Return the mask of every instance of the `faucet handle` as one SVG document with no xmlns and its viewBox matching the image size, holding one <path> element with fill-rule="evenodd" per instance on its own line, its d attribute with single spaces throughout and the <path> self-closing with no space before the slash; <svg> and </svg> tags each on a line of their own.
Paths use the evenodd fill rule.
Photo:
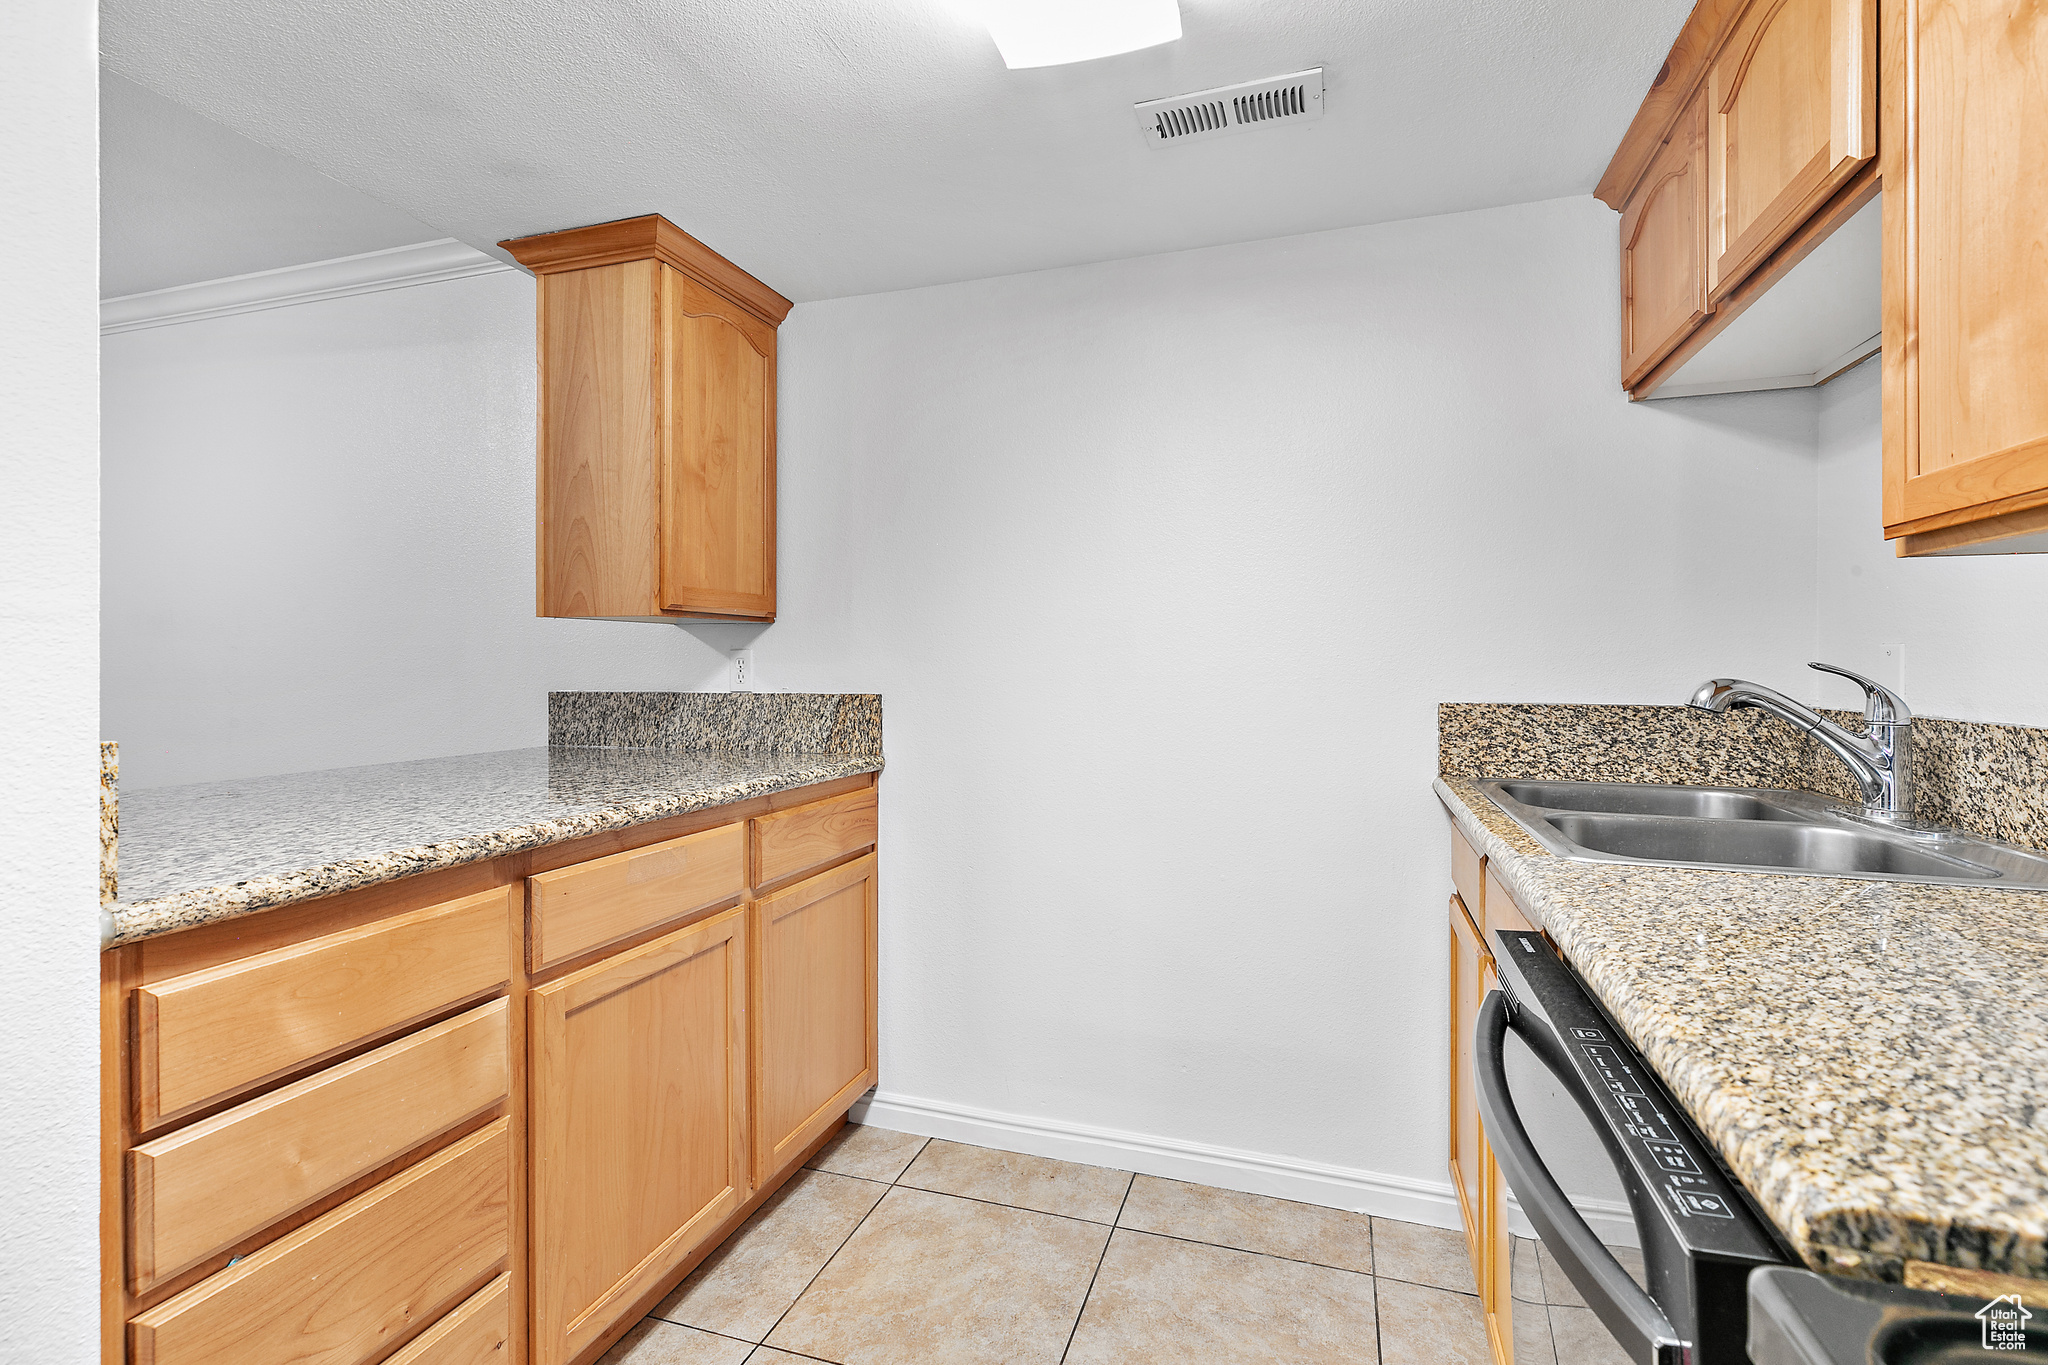
<svg viewBox="0 0 2048 1365">
<path fill-rule="evenodd" d="M 1869 678 L 1840 667 L 1813 661 L 1808 666 L 1812 669 L 1843 677 L 1861 686 L 1865 693 L 1865 718 L 1867 726 L 1911 724 L 1912 714 L 1905 700 L 1893 690 Z"/>
</svg>

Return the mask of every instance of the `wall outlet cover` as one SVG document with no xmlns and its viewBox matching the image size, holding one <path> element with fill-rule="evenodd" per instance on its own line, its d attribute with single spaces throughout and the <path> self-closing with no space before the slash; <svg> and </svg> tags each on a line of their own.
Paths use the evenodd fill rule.
<svg viewBox="0 0 2048 1365">
<path fill-rule="evenodd" d="M 750 648 L 729 651 L 730 666 L 729 690 L 735 692 L 751 692 L 755 690 L 755 674 L 754 651 Z"/>
</svg>

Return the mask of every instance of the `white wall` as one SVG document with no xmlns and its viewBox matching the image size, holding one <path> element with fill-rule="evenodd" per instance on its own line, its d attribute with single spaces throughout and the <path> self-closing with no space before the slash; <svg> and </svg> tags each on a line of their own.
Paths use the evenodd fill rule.
<svg viewBox="0 0 2048 1365">
<path fill-rule="evenodd" d="M 97 1090 L 98 858 L 96 287 L 97 263 L 95 9 L 79 0 L 30 0 L 10 7 L 0 59 L 0 238 L 8 264 L 0 285 L 0 602 L 0 715 L 6 716 L 6 779 L 0 783 L 0 906 L 5 906 L 5 951 L 0 953 L 0 1115 L 0 1356 L 60 1365 L 97 1359 Z"/>
<path fill-rule="evenodd" d="M 1883 678 L 1885 643 L 1903 644 L 1903 693 L 1918 714 L 2048 727 L 2048 634 L 2039 627 L 2048 617 L 2048 554 L 1899 559 L 1881 533 L 1880 364 L 1874 360 L 1820 390 L 1817 632 L 1820 658 Z M 1860 693 L 1846 683 L 1830 682 L 1823 695 L 1835 704 L 1860 708 Z"/>
<path fill-rule="evenodd" d="M 1802 392 L 1631 406 L 1616 385 L 1612 214 L 1585 198 L 804 306 L 784 325 L 780 451 L 784 487 L 782 620 L 757 643 L 762 673 L 787 688 L 878 687 L 886 697 L 884 1090 L 911 1097 L 1441 1183 L 1446 833 L 1433 797 L 1435 704 L 1444 699 L 1679 701 L 1705 676 L 1783 677 L 1811 650 L 1814 401 Z"/>
<path fill-rule="evenodd" d="M 138 785 L 538 743 L 545 689 L 715 686 L 726 646 L 752 641 L 768 687 L 885 694 L 884 1091 L 922 1116 L 992 1110 L 1042 1127 L 972 1130 L 1012 1144 L 1115 1159 L 1113 1148 L 1072 1146 L 1077 1127 L 1145 1134 L 1152 1148 L 1119 1159 L 1227 1181 L 1228 1171 L 1176 1166 L 1160 1150 L 1242 1149 L 1272 1159 L 1272 1188 L 1342 1203 L 1356 1185 L 1442 1191 L 1446 830 L 1433 797 L 1435 704 L 1445 699 L 1675 701 L 1711 674 L 1785 677 L 1812 650 L 1814 400 L 1802 392 L 1631 406 L 1614 383 L 1613 216 L 1587 198 L 802 306 L 783 329 L 780 623 L 770 628 L 545 622 L 531 619 L 531 284 L 503 275 L 107 338 L 107 733 L 125 741 Z"/>
<path fill-rule="evenodd" d="M 725 660 L 677 626 L 540 620 L 533 615 L 534 384 L 533 283 L 524 273 L 508 272 L 105 337 L 104 731 L 122 744 L 124 789 L 544 744 L 549 688 L 693 688 L 721 675 Z"/>
</svg>

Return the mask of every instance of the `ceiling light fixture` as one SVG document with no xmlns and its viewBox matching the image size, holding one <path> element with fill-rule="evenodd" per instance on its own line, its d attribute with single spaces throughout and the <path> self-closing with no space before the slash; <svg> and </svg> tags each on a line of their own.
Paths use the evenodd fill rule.
<svg viewBox="0 0 2048 1365">
<path fill-rule="evenodd" d="M 981 14 L 1008 68 L 1016 69 L 1082 62 L 1178 40 L 1183 35 L 1177 0 L 982 0 Z"/>
</svg>

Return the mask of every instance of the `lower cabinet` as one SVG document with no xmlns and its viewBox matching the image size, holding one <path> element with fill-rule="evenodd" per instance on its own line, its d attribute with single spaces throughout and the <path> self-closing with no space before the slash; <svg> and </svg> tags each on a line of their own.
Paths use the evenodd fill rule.
<svg viewBox="0 0 2048 1365">
<path fill-rule="evenodd" d="M 876 803 L 872 779 L 856 778 L 328 898 L 112 949 L 102 956 L 102 1361 L 117 1365 L 588 1365 L 801 1165 L 876 1078 Z"/>
<path fill-rule="evenodd" d="M 1478 1108 L 1473 1045 L 1479 1006 L 1498 981 L 1490 947 L 1492 929 L 1531 929 L 1529 922 L 1478 853 L 1453 828 L 1454 891 L 1449 901 L 1450 1103 L 1449 1170 L 1462 1217 L 1469 1256 L 1495 1365 L 1514 1365 L 1512 1233 L 1508 1221 L 1508 1188 L 1488 1145 Z"/>
<path fill-rule="evenodd" d="M 756 905 L 756 990 L 757 1128 L 755 1144 L 757 1176 L 779 1168 L 828 1129 L 876 1077 L 876 858 L 870 854 L 758 901 Z"/>
<path fill-rule="evenodd" d="M 530 1149 L 535 1362 L 558 1365 L 576 1356 L 702 1243 L 745 1201 L 748 1190 L 746 910 L 739 906 L 534 990 L 531 995 Z"/>
</svg>

